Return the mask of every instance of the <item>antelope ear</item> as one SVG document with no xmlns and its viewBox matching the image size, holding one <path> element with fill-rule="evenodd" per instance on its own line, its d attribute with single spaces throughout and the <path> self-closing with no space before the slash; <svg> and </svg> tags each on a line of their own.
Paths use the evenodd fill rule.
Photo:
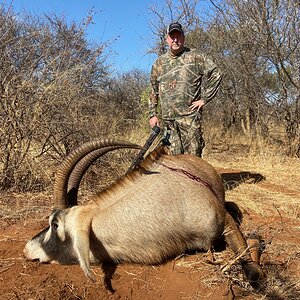
<svg viewBox="0 0 300 300">
<path fill-rule="evenodd" d="M 83 230 L 78 230 L 76 233 L 74 240 L 74 249 L 80 265 L 86 276 L 92 280 L 94 282 L 95 282 L 95 278 L 90 268 L 89 253 L 90 252 L 89 245 L 89 231 Z"/>
<path fill-rule="evenodd" d="M 61 209 L 57 208 L 53 208 L 51 212 L 51 215 L 59 211 Z"/>
</svg>

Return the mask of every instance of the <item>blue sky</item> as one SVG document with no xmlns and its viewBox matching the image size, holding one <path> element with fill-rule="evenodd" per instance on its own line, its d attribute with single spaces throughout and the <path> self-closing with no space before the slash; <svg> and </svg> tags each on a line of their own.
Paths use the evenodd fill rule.
<svg viewBox="0 0 300 300">
<path fill-rule="evenodd" d="M 165 0 L 7 0 L 3 1 L 7 6 L 11 1 L 14 12 L 22 14 L 24 10 L 34 14 L 40 15 L 44 13 L 54 13 L 65 17 L 69 21 L 81 22 L 87 15 L 91 9 L 95 13 L 93 21 L 95 24 L 90 25 L 88 32 L 88 39 L 100 44 L 108 41 L 113 41 L 110 47 L 111 53 L 109 61 L 117 72 L 125 72 L 137 68 L 150 72 L 151 66 L 157 56 L 146 54 L 153 41 L 154 37 L 149 27 L 149 22 L 150 14 L 149 7 L 155 3 L 160 5 L 166 2 Z M 205 6 L 207 1 L 203 0 L 199 0 L 201 6 Z"/>
<path fill-rule="evenodd" d="M 69 20 L 80 21 L 87 16 L 89 12 L 92 8 L 95 13 L 93 21 L 95 24 L 90 25 L 88 32 L 89 39 L 98 43 L 104 42 L 116 39 L 111 45 L 112 55 L 109 61 L 114 65 L 116 70 L 120 72 L 129 71 L 134 68 L 139 68 L 149 72 L 155 56 L 146 54 L 149 44 L 149 38 L 153 38 L 148 27 L 149 12 L 148 8 L 153 1 L 135 0 L 119 1 L 121 0 L 84 0 L 86 1 L 75 0 L 13 0 L 12 5 L 15 13 L 21 13 L 25 10 L 34 14 L 53 13 L 64 16 Z"/>
</svg>

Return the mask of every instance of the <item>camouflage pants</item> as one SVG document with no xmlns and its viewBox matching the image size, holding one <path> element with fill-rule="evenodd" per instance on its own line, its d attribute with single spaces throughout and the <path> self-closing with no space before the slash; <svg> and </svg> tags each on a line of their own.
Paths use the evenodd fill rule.
<svg viewBox="0 0 300 300">
<path fill-rule="evenodd" d="M 197 115 L 181 117 L 171 121 L 164 120 L 163 123 L 164 123 L 165 137 L 169 140 L 170 144 L 170 151 L 172 155 L 181 154 L 192 154 L 201 157 L 203 149 L 205 145 L 201 128 L 201 121 L 202 119 L 201 114 L 197 114 Z"/>
</svg>

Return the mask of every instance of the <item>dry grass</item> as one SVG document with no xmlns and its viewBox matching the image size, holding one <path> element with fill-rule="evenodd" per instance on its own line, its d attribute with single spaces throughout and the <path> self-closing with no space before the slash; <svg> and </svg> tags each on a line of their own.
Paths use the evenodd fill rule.
<svg viewBox="0 0 300 300">
<path fill-rule="evenodd" d="M 241 151 L 238 151 L 238 145 L 231 145 L 231 150 L 225 152 L 219 151 L 210 151 L 205 158 L 217 168 L 221 169 L 236 170 L 243 172 L 248 172 L 252 174 L 259 174 L 266 179 L 257 184 L 239 184 L 242 182 L 237 182 L 235 189 L 227 191 L 227 198 L 236 201 L 244 207 L 260 214 L 274 214 L 275 207 L 280 207 L 298 219 L 299 215 L 300 195 L 300 188 L 299 184 L 300 178 L 300 159 L 296 158 L 291 158 L 279 155 L 269 150 L 261 154 L 255 156 L 247 151 L 242 151 L 245 146 L 241 145 Z M 247 183 L 246 179 L 241 183 Z"/>
<path fill-rule="evenodd" d="M 24 193 L 20 194 L 14 193 L 10 193 L 0 194 L 0 207 L 1 227 L 17 223 L 18 222 L 30 219 L 31 220 L 44 220 L 49 213 L 49 209 L 53 206 L 52 194 L 49 192 L 44 192 L 42 193 Z"/>
</svg>

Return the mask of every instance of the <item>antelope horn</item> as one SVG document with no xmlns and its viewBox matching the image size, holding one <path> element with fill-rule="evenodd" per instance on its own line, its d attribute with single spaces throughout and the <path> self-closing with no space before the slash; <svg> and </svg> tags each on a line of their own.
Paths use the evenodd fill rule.
<svg viewBox="0 0 300 300">
<path fill-rule="evenodd" d="M 54 184 L 54 189 L 53 193 L 54 203 L 57 206 L 66 208 L 70 205 L 68 201 L 67 190 L 68 186 L 69 178 L 77 163 L 81 161 L 86 155 L 96 150 L 99 150 L 99 153 L 94 152 L 97 154 L 97 158 L 95 158 L 91 155 L 90 159 L 88 159 L 93 161 L 99 157 L 109 151 L 122 148 L 140 149 L 141 146 L 132 143 L 107 139 L 100 140 L 96 140 L 88 142 L 80 146 L 71 152 L 64 160 L 57 171 Z M 86 170 L 88 167 L 82 167 Z M 75 171 L 81 173 L 81 170 Z M 78 185 L 81 184 L 79 180 Z"/>
<path fill-rule="evenodd" d="M 89 167 L 100 157 L 108 152 L 115 150 L 121 147 L 117 146 L 110 146 L 112 147 L 107 147 L 98 149 L 91 152 L 83 157 L 76 165 L 71 173 L 69 177 L 68 183 L 67 194 L 67 200 L 66 204 L 69 206 L 73 206 L 78 204 L 78 192 L 81 181 L 83 176 Z"/>
</svg>

